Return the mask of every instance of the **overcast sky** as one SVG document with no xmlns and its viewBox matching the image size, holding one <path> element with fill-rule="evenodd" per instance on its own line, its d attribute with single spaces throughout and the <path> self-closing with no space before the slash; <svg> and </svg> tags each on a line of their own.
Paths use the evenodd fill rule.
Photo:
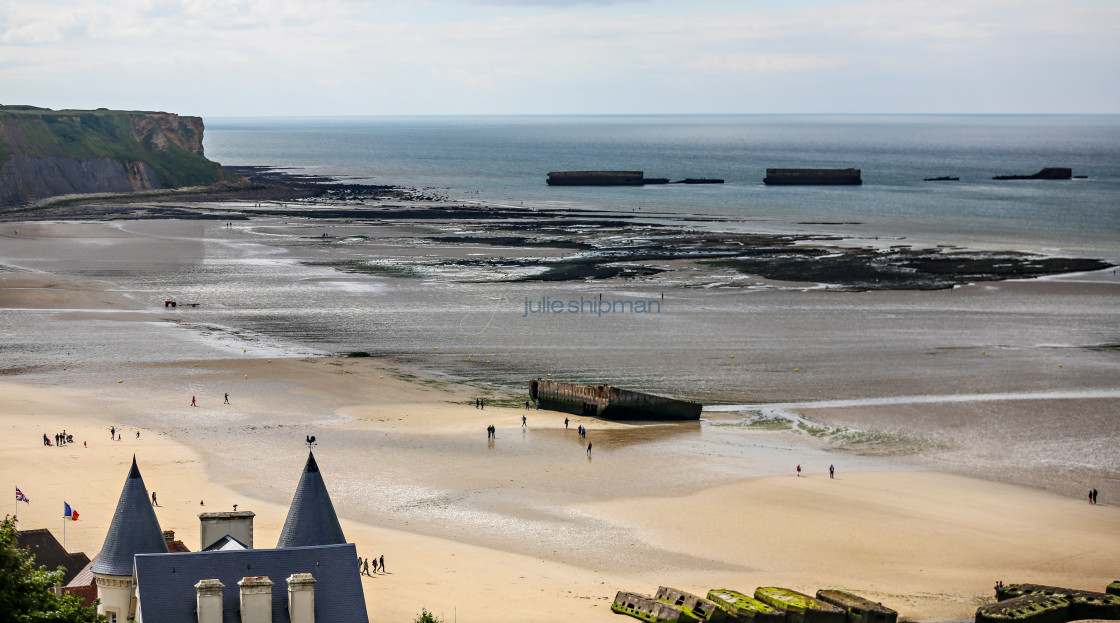
<svg viewBox="0 0 1120 623">
<path fill-rule="evenodd" d="M 691 0 L 0 0 L 0 103 L 66 108 L 112 108 L 158 110 L 205 116 L 295 116 L 407 114 L 850 113 L 1120 113 L 1120 0 Z"/>
</svg>

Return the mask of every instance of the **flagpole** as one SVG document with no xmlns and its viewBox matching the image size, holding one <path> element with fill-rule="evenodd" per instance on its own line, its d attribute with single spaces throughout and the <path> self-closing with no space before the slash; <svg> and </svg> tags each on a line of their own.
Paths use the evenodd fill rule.
<svg viewBox="0 0 1120 623">
<path fill-rule="evenodd" d="M 63 522 L 64 528 L 64 551 L 66 548 L 66 518 L 64 515 L 63 520 L 64 518 L 64 524 Z"/>
</svg>

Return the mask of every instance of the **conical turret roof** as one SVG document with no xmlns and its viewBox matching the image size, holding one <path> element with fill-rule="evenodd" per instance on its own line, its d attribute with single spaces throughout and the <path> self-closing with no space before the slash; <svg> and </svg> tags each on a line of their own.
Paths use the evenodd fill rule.
<svg viewBox="0 0 1120 623">
<path fill-rule="evenodd" d="M 133 557 L 137 554 L 168 553 L 166 543 L 134 456 L 132 464 L 101 551 L 92 567 L 94 573 L 119 576 L 131 576 L 133 572 Z"/>
<path fill-rule="evenodd" d="M 345 544 L 346 540 L 313 454 L 309 452 L 309 456 L 289 510 L 278 544 L 278 548 L 322 545 Z"/>
</svg>

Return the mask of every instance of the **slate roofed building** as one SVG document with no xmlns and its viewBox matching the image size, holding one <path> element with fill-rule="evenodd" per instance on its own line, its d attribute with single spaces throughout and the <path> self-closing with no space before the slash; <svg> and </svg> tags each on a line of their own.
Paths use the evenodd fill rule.
<svg viewBox="0 0 1120 623">
<path fill-rule="evenodd" d="M 369 623 L 355 545 L 347 543 L 313 455 L 309 454 L 277 549 L 253 549 L 253 512 L 246 511 L 201 513 L 201 552 L 171 553 L 144 538 L 124 539 L 117 524 L 147 533 L 153 527 L 164 541 L 134 461 L 104 548 L 93 568 L 102 602 L 99 610 L 115 623 L 133 619 L 140 623 L 219 623 Z M 114 575 L 124 567 L 116 563 L 127 555 L 129 559 L 127 577 Z M 113 564 L 99 564 L 107 554 Z"/>
<path fill-rule="evenodd" d="M 62 546 L 48 529 L 18 530 L 17 541 L 18 548 L 29 550 L 36 566 L 45 567 L 52 572 L 61 566 L 65 572 L 63 583 L 67 583 L 91 562 L 84 552 L 69 553 Z"/>
</svg>

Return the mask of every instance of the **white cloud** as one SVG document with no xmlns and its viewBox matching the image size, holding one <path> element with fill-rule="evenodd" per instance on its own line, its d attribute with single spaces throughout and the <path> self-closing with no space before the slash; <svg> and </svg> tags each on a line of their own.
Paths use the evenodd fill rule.
<svg viewBox="0 0 1120 623">
<path fill-rule="evenodd" d="M 460 12 L 446 10 L 451 3 L 339 0 L 65 0 L 58 2 L 8 0 L 0 11 L 0 101 L 70 106 L 75 97 L 99 106 L 105 97 L 136 100 L 134 107 L 196 110 L 210 114 L 239 114 L 264 111 L 281 114 L 580 112 L 632 112 L 889 111 L 910 112 L 935 101 L 939 112 L 1120 111 L 1120 9 L 1082 2 L 927 0 L 848 2 L 781 10 L 726 10 L 727 3 L 699 1 L 670 12 L 665 2 L 457 2 Z M 1092 90 L 1078 83 L 1095 74 Z"/>
</svg>

